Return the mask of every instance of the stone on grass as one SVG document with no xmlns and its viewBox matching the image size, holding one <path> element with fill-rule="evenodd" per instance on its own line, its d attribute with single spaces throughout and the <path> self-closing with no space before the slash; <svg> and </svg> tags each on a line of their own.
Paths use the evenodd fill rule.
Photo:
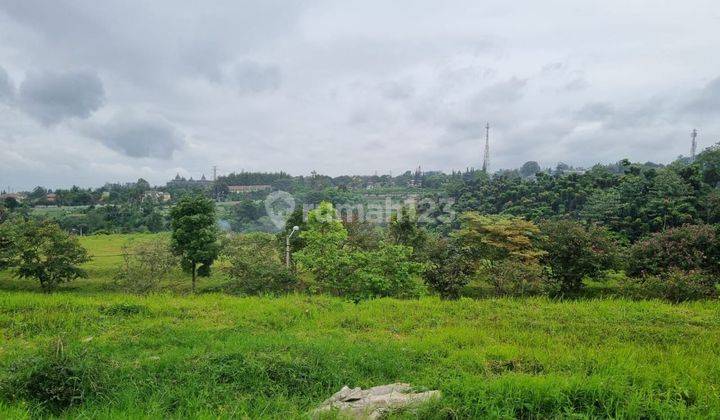
<svg viewBox="0 0 720 420">
<path fill-rule="evenodd" d="M 358 387 L 352 389 L 346 386 L 324 402 L 312 412 L 314 419 L 324 414 L 336 411 L 342 416 L 357 419 L 377 419 L 391 411 L 406 408 L 411 408 L 430 400 L 441 396 L 440 391 L 412 392 L 412 387 L 408 384 L 400 383 L 378 386 L 364 390 Z"/>
</svg>

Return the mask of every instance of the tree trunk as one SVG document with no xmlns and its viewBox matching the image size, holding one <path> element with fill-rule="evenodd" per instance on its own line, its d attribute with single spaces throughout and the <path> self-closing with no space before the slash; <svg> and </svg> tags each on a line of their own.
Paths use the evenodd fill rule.
<svg viewBox="0 0 720 420">
<path fill-rule="evenodd" d="M 196 286 L 196 264 L 194 261 L 192 264 L 192 293 L 195 294 Z"/>
</svg>

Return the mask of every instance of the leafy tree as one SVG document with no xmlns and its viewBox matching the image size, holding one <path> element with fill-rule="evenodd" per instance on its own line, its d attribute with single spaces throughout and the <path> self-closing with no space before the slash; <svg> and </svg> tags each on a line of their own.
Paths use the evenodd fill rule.
<svg viewBox="0 0 720 420">
<path fill-rule="evenodd" d="M 666 272 L 673 268 L 685 271 L 702 271 L 715 275 L 720 275 L 720 240 L 716 227 L 709 225 L 685 225 L 680 227 L 669 229 L 662 232 L 653 234 L 633 244 L 629 251 L 628 275 L 658 275 Z"/>
<path fill-rule="evenodd" d="M 225 240 L 222 252 L 229 262 L 229 266 L 226 270 L 232 281 L 229 288 L 244 294 L 255 294 L 284 293 L 290 291 L 298 285 L 294 276 L 286 267 L 283 260 L 283 256 L 274 235 L 266 233 L 257 232 L 247 234 L 235 235 Z"/>
<path fill-rule="evenodd" d="M 367 251 L 356 251 L 347 246 L 348 232 L 338 218 L 332 204 L 323 201 L 317 208 L 309 213 L 306 228 L 299 234 L 305 241 L 305 247 L 293 255 L 301 271 L 311 276 L 310 283 L 310 291 L 347 297 L 355 301 L 369 298 L 385 296 L 406 297 L 417 297 L 423 292 L 422 284 L 419 280 L 424 268 L 422 264 L 411 261 L 412 249 L 401 245 L 393 245 L 381 244 L 377 250 Z"/>
<path fill-rule="evenodd" d="M 426 284 L 444 299 L 459 299 L 462 288 L 467 285 L 475 269 L 475 265 L 467 250 L 463 248 L 456 238 L 445 238 L 430 236 L 426 242 L 425 253 L 427 268 L 423 275 Z"/>
<path fill-rule="evenodd" d="M 217 230 L 215 214 L 215 205 L 213 201 L 199 195 L 182 197 L 175 206 L 170 210 L 172 234 L 172 249 L 181 259 L 181 266 L 192 273 L 192 292 L 196 291 L 196 275 L 209 276 L 210 267 L 219 254 L 219 246 L 217 240 Z"/>
<path fill-rule="evenodd" d="M 155 290 L 163 279 L 176 267 L 178 262 L 177 258 L 173 253 L 168 238 L 163 237 L 124 246 L 122 251 L 123 263 L 115 277 L 117 283 L 129 292 L 142 294 Z"/>
<path fill-rule="evenodd" d="M 90 260 L 86 250 L 79 243 L 76 238 L 61 230 L 57 224 L 51 222 L 25 221 L 18 220 L 13 222 L 14 226 L 0 236 L 10 237 L 15 242 L 14 251 L 6 264 L 14 269 L 16 276 L 23 278 L 33 278 L 39 280 L 43 290 L 49 292 L 55 289 L 58 284 L 87 276 L 86 272 L 78 266 Z"/>
<path fill-rule="evenodd" d="M 415 214 L 411 213 L 410 209 L 406 206 L 402 206 L 398 213 L 392 214 L 388 230 L 388 238 L 395 244 L 402 245 L 410 247 L 414 250 L 416 255 L 422 254 L 427 241 L 427 232 L 418 225 L 418 220 Z"/>
<path fill-rule="evenodd" d="M 494 216 L 483 216 L 474 212 L 466 212 L 461 217 L 462 228 L 457 232 L 457 236 L 465 248 L 469 248 L 477 259 L 500 260 L 508 258 L 526 262 L 535 262 L 546 253 L 537 247 L 540 234 L 539 228 L 533 223 L 516 217 Z"/>
<path fill-rule="evenodd" d="M 528 161 L 521 167 L 519 171 L 521 176 L 524 178 L 528 178 L 533 177 L 538 173 L 542 171 L 541 167 L 537 162 L 533 161 Z"/>
<path fill-rule="evenodd" d="M 618 262 L 619 245 L 611 238 L 610 232 L 606 229 L 595 225 L 584 226 L 576 221 L 569 220 L 545 221 L 540 226 L 543 237 L 541 245 L 546 254 L 542 257 L 541 262 L 551 268 L 553 277 L 559 281 L 563 292 L 575 292 L 581 290 L 583 278 L 597 276 L 601 271 L 615 267 Z"/>
</svg>

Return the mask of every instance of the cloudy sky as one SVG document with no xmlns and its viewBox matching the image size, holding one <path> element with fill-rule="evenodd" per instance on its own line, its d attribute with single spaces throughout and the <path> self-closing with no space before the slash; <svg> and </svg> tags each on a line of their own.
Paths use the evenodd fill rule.
<svg viewBox="0 0 720 420">
<path fill-rule="evenodd" d="M 0 0 L 0 189 L 26 189 L 39 184 L 51 187 L 100 185 L 107 181 L 128 181 L 142 177 L 159 184 L 178 173 L 196 178 L 216 164 L 222 173 L 242 170 L 284 170 L 293 174 L 306 174 L 313 170 L 331 175 L 399 172 L 416 167 L 447 170 L 480 166 L 484 123 L 491 122 L 492 169 L 515 167 L 530 159 L 550 167 L 561 161 L 576 165 L 631 159 L 667 162 L 689 151 L 689 131 L 697 126 L 701 147 L 720 141 L 720 4 L 715 0 L 610 0 L 520 1 L 330 0 L 182 1 Z"/>
</svg>

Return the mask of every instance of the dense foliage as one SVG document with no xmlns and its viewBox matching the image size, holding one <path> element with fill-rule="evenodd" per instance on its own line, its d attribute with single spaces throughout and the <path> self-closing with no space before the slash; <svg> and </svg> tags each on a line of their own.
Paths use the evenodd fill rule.
<svg viewBox="0 0 720 420">
<path fill-rule="evenodd" d="M 207 276 L 213 263 L 217 257 L 219 252 L 218 235 L 216 223 L 214 202 L 202 196 L 185 196 L 171 209 L 172 249 L 181 259 L 182 266 L 192 273 L 192 287 L 195 291 L 196 275 Z"/>
</svg>

